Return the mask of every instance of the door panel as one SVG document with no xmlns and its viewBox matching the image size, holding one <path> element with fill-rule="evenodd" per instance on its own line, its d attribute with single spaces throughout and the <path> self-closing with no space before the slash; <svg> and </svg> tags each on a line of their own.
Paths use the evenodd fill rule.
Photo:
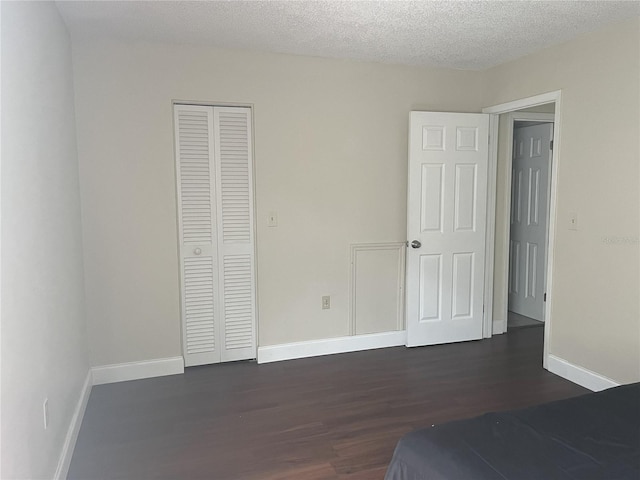
<svg viewBox="0 0 640 480">
<path fill-rule="evenodd" d="M 509 279 L 509 310 L 540 321 L 544 321 L 544 295 L 547 236 L 549 177 L 551 157 L 550 143 L 553 135 L 553 123 L 541 124 L 514 129 L 514 146 L 512 196 L 512 201 Z"/>
<path fill-rule="evenodd" d="M 183 297 L 185 316 L 185 351 L 188 356 L 201 356 L 215 362 L 219 359 L 215 355 L 205 355 L 211 352 L 217 352 L 216 343 L 216 328 L 213 322 L 215 302 L 214 298 L 216 290 L 213 285 L 214 265 L 213 257 L 208 256 L 202 257 L 186 257 L 183 262 L 183 278 L 184 292 Z"/>
<path fill-rule="evenodd" d="M 216 210 L 213 200 L 215 196 L 214 172 L 212 166 L 214 151 L 213 138 L 213 115 L 210 107 L 175 105 L 174 116 L 176 131 L 176 159 L 180 254 L 183 352 L 186 366 L 220 362 L 219 327 L 218 282 L 215 274 L 217 270 L 217 249 Z"/>
<path fill-rule="evenodd" d="M 455 200 L 455 225 L 454 230 L 457 232 L 465 230 L 470 231 L 475 231 L 475 221 L 476 197 L 475 193 L 476 175 L 476 165 L 456 165 Z"/>
<path fill-rule="evenodd" d="M 426 254 L 419 257 L 420 267 L 420 277 L 419 281 L 420 287 L 420 308 L 419 321 L 422 322 L 433 320 L 441 321 L 440 308 L 440 299 L 442 295 L 441 260 L 442 256 L 437 254 L 431 255 Z"/>
<path fill-rule="evenodd" d="M 408 206 L 408 239 L 422 244 L 417 248 L 409 248 L 407 254 L 407 314 L 408 346 L 424 345 L 478 339 L 482 337 L 483 311 L 485 235 L 488 151 L 488 115 L 423 112 L 411 112 L 410 123 Z"/>
<path fill-rule="evenodd" d="M 422 166 L 421 224 L 420 231 L 442 231 L 442 209 L 443 179 L 444 165 L 440 164 L 426 164 Z"/>
<path fill-rule="evenodd" d="M 473 300 L 473 267 L 474 263 L 473 261 L 474 253 L 455 253 L 453 256 L 453 263 L 452 318 L 468 318 L 472 316 Z"/>
<path fill-rule="evenodd" d="M 256 358 L 256 328 L 254 234 L 253 229 L 253 184 L 251 116 L 251 109 L 238 107 L 214 107 L 216 170 L 218 181 L 217 211 L 221 220 L 218 236 L 218 253 L 220 261 L 219 278 L 221 289 L 220 301 L 222 330 L 221 361 L 229 361 Z"/>
</svg>

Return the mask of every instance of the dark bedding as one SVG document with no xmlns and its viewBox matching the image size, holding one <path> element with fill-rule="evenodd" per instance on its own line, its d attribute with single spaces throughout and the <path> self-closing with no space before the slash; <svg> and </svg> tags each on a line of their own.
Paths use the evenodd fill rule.
<svg viewBox="0 0 640 480">
<path fill-rule="evenodd" d="M 409 433 L 399 441 L 384 480 L 550 480 L 554 479 L 591 480 L 640 480 L 640 383 L 637 383 L 516 411 L 500 413 L 489 413 L 473 419 L 452 422 Z"/>
</svg>

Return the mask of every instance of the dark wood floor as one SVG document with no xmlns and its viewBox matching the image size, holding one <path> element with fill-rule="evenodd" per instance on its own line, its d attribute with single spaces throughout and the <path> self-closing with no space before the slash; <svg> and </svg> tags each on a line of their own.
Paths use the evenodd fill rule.
<svg viewBox="0 0 640 480">
<path fill-rule="evenodd" d="M 70 467 L 68 479 L 306 479 L 382 479 L 397 440 L 406 432 L 438 423 L 475 416 L 488 411 L 512 409 L 586 393 L 584 389 L 542 369 L 543 328 L 521 329 L 483 341 L 410 349 L 401 347 L 260 365 L 249 362 L 190 368 L 182 375 L 97 386 L 93 388 Z"/>
</svg>

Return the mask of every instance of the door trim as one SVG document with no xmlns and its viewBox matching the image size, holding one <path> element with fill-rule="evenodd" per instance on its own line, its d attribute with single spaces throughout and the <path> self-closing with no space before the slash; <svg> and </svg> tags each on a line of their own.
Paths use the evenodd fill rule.
<svg viewBox="0 0 640 480">
<path fill-rule="evenodd" d="M 483 108 L 482 112 L 491 115 L 492 119 L 490 123 L 490 139 L 498 139 L 498 115 L 549 103 L 555 103 L 554 124 L 554 147 L 552 155 L 551 182 L 549 194 L 549 218 L 546 277 L 547 290 L 547 301 L 545 305 L 544 343 L 543 352 L 543 367 L 548 369 L 550 332 L 552 327 L 553 283 L 553 272 L 557 217 L 558 172 L 559 154 L 561 150 L 561 119 L 562 109 L 561 90 L 549 92 Z M 493 331 L 493 291 L 494 267 L 493 262 L 495 251 L 495 208 L 487 211 L 487 239 L 485 301 L 485 327 L 490 328 L 486 323 L 490 324 Z M 497 166 L 497 142 L 493 140 L 490 152 L 489 165 L 490 171 L 488 191 L 489 199 L 488 205 L 495 205 L 497 179 L 494 173 Z M 504 333 L 496 331 L 491 333 Z"/>
</svg>

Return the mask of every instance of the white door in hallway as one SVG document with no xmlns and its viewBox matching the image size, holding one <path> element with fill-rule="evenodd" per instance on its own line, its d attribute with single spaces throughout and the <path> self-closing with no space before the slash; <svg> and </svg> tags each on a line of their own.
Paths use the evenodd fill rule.
<svg viewBox="0 0 640 480">
<path fill-rule="evenodd" d="M 251 119 L 251 109 L 242 107 L 220 107 L 185 105 L 174 105 L 179 237 L 183 352 L 186 366 L 256 358 L 255 273 L 253 213 L 253 181 Z"/>
<path fill-rule="evenodd" d="M 548 230 L 548 203 L 550 179 L 551 147 L 553 132 L 553 123 L 538 124 L 514 129 L 510 230 L 509 287 L 509 296 L 508 300 L 509 310 L 540 321 L 544 321 L 544 302 L 547 240 Z"/>
<path fill-rule="evenodd" d="M 408 195 L 408 237 L 406 293 L 407 297 L 407 346 L 414 346 L 482 339 L 487 188 L 489 115 L 427 112 L 410 112 Z"/>
</svg>

